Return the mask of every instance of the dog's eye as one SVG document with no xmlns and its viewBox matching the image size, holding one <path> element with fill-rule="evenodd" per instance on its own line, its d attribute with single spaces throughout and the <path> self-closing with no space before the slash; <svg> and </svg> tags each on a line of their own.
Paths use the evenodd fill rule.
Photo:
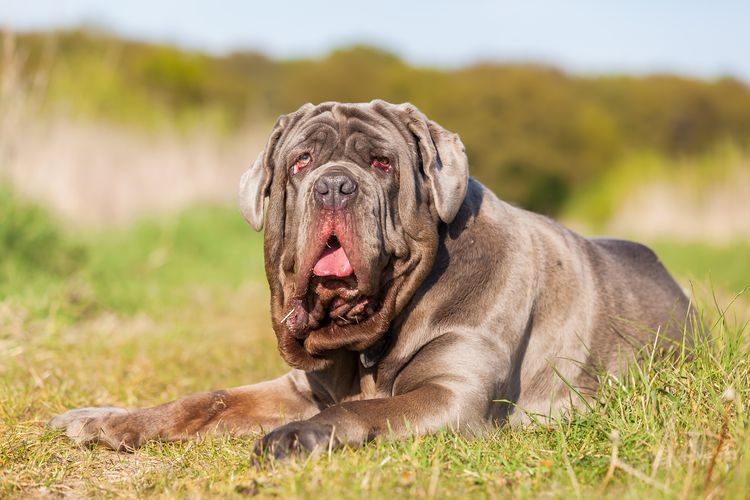
<svg viewBox="0 0 750 500">
<path fill-rule="evenodd" d="M 292 169 L 292 174 L 296 174 L 309 164 L 311 161 L 311 155 L 308 153 L 303 153 L 296 161 Z"/>
<path fill-rule="evenodd" d="M 371 162 L 371 166 L 379 169 L 385 172 L 389 172 L 391 167 L 390 159 L 386 157 L 374 157 Z"/>
</svg>

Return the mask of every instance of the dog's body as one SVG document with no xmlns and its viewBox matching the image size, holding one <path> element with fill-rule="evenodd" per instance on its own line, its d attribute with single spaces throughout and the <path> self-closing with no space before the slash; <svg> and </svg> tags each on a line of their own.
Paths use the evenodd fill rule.
<svg viewBox="0 0 750 500">
<path fill-rule="evenodd" d="M 263 225 L 265 199 L 269 198 L 265 240 L 266 270 L 271 288 L 273 322 L 282 355 L 295 369 L 279 379 L 235 389 L 195 395 L 154 408 L 129 412 L 115 407 L 72 410 L 51 421 L 79 442 L 99 441 L 115 449 L 135 448 L 147 439 L 182 439 L 216 430 L 240 433 L 277 428 L 265 436 L 258 449 L 271 448 L 277 456 L 336 443 L 358 444 L 383 434 L 424 433 L 447 427 L 474 434 L 507 422 L 526 422 L 530 416 L 552 416 L 593 395 L 600 372 L 619 373 L 643 346 L 691 340 L 694 317 L 688 300 L 651 250 L 627 241 L 585 239 L 549 219 L 505 204 L 468 175 L 466 159 L 459 139 L 428 120 L 412 106 L 376 102 L 356 105 L 330 103 L 305 107 L 280 119 L 265 150 L 243 178 L 241 193 L 242 212 L 257 230 Z"/>
</svg>

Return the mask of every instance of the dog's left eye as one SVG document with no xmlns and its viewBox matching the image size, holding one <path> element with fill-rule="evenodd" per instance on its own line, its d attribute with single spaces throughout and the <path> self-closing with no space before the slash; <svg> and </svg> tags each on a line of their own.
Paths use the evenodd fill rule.
<svg viewBox="0 0 750 500">
<path fill-rule="evenodd" d="M 386 157 L 376 157 L 371 160 L 371 166 L 379 169 L 386 173 L 390 171 L 391 165 L 390 159 Z"/>
<path fill-rule="evenodd" d="M 311 161 L 311 155 L 308 153 L 303 153 L 296 161 L 292 168 L 292 174 L 296 174 L 309 164 Z"/>
</svg>

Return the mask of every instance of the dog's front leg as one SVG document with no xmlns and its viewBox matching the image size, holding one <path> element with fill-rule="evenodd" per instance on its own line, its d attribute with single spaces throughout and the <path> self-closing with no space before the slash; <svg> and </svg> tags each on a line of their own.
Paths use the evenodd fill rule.
<svg viewBox="0 0 750 500">
<path fill-rule="evenodd" d="M 443 428 L 451 428 L 461 432 L 480 433 L 492 427 L 493 388 L 510 370 L 509 357 L 501 345 L 495 353 L 484 342 L 461 342 L 459 337 L 446 335 L 433 345 L 423 348 L 400 374 L 393 386 L 393 396 L 375 399 L 343 402 L 329 407 L 307 420 L 291 422 L 272 431 L 256 444 L 255 455 L 268 455 L 280 458 L 299 452 L 321 450 L 343 444 L 358 445 L 379 436 L 399 437 L 411 434 L 427 434 Z"/>
<path fill-rule="evenodd" d="M 81 445 L 99 443 L 115 450 L 125 451 L 137 448 L 148 440 L 159 440 L 174 441 L 190 439 L 202 434 L 224 432 L 240 435 L 276 427 L 288 421 L 312 416 L 320 410 L 313 401 L 307 380 L 301 372 L 292 371 L 277 379 L 241 387 L 192 395 L 155 407 L 131 411 L 122 408 L 104 407 L 75 409 L 54 417 L 48 424 L 54 428 L 64 429 L 67 436 Z"/>
</svg>

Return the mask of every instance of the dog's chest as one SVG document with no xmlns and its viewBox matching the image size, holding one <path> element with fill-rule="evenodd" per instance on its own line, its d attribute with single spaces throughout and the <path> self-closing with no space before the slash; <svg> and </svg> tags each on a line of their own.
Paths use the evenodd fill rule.
<svg viewBox="0 0 750 500">
<path fill-rule="evenodd" d="M 383 388 L 378 382 L 377 370 L 376 367 L 370 368 L 366 368 L 360 365 L 358 372 L 359 384 L 358 391 L 356 391 L 348 397 L 343 398 L 343 400 L 366 400 L 387 397 L 391 396 L 390 392 Z"/>
</svg>

